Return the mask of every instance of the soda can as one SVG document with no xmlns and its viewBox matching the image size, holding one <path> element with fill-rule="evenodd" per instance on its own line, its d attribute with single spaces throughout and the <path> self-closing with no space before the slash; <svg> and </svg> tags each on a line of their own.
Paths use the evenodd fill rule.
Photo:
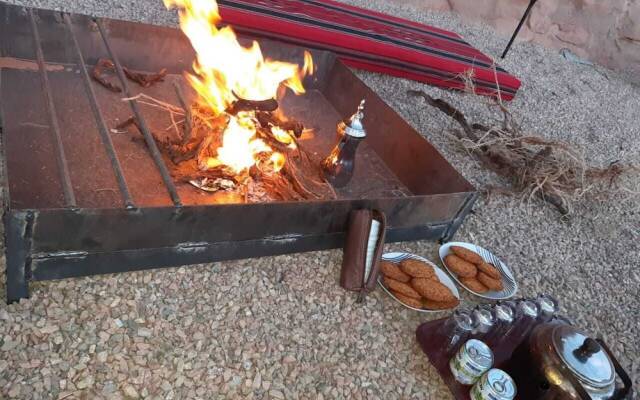
<svg viewBox="0 0 640 400">
<path fill-rule="evenodd" d="M 499 369 L 491 369 L 482 376 L 471 389 L 470 394 L 471 400 L 513 400 L 516 394 L 516 386 L 512 378 L 505 372 Z"/>
<path fill-rule="evenodd" d="M 464 385 L 472 385 L 487 371 L 493 366 L 493 353 L 486 344 L 479 340 L 470 339 L 460 348 L 455 356 L 450 359 L 449 366 L 453 377 L 460 383 Z"/>
</svg>

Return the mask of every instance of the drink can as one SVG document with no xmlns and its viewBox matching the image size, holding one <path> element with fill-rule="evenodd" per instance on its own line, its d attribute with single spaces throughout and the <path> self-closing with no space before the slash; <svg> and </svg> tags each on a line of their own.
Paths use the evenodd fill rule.
<svg viewBox="0 0 640 400">
<path fill-rule="evenodd" d="M 516 394 L 516 386 L 512 378 L 505 372 L 499 369 L 491 369 L 482 376 L 471 389 L 470 394 L 471 400 L 513 400 Z"/>
<path fill-rule="evenodd" d="M 482 375 L 492 367 L 493 363 L 493 353 L 486 344 L 479 340 L 471 339 L 466 342 L 459 350 L 455 356 L 449 361 L 449 366 L 453 376 L 458 382 L 464 385 L 471 385 L 477 381 Z"/>
</svg>

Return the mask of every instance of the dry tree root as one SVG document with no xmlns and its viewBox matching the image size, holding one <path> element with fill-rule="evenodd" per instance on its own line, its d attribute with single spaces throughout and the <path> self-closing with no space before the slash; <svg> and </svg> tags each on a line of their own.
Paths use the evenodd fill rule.
<svg viewBox="0 0 640 400">
<path fill-rule="evenodd" d="M 573 203 L 590 193 L 608 194 L 622 176 L 638 167 L 631 165 L 625 165 L 615 162 L 604 168 L 590 166 L 580 152 L 566 142 L 548 140 L 538 136 L 524 134 L 506 107 L 499 101 L 498 105 L 503 118 L 501 125 L 488 127 L 484 125 L 469 122 L 462 112 L 442 99 L 435 99 L 423 91 L 409 90 L 409 95 L 423 98 L 427 103 L 450 117 L 460 125 L 461 129 L 454 132 L 457 142 L 468 152 L 474 155 L 483 165 L 509 180 L 513 191 L 525 195 L 530 200 L 534 195 L 553 206 L 563 215 L 568 215 L 571 211 Z"/>
<path fill-rule="evenodd" d="M 189 106 L 179 88 L 176 84 L 175 89 L 181 107 L 173 105 L 143 94 L 121 100 L 126 101 L 136 100 L 138 103 L 163 110 L 168 113 L 172 121 L 172 125 L 178 132 L 178 138 L 171 138 L 161 132 L 149 131 L 168 163 L 173 178 L 180 183 L 204 182 L 201 186 L 214 186 L 211 191 L 216 190 L 217 181 L 229 186 L 219 190 L 234 190 L 243 194 L 246 202 L 320 200 L 337 198 L 337 194 L 324 178 L 318 161 L 314 161 L 298 140 L 305 127 L 299 122 L 283 118 L 275 113 L 266 110 L 277 108 L 277 101 L 253 101 L 238 99 L 239 106 L 230 106 L 237 111 L 255 111 L 256 136 L 261 139 L 272 149 L 277 151 L 285 157 L 283 167 L 278 171 L 268 167 L 270 155 L 264 152 L 248 172 L 234 173 L 223 166 L 203 167 L 199 161 L 217 157 L 216 150 L 222 143 L 222 137 L 230 120 L 227 113 L 215 114 L 208 108 L 196 102 Z M 116 126 L 119 131 L 132 126 L 141 131 L 136 118 L 131 116 Z M 279 135 L 287 135 L 290 139 L 285 143 L 279 140 L 272 129 L 277 127 L 282 131 Z M 177 128 L 178 118 L 183 118 L 182 129 Z"/>
<path fill-rule="evenodd" d="M 163 81 L 168 71 L 164 68 L 156 73 L 147 73 L 139 72 L 131 70 L 126 67 L 123 67 L 123 71 L 128 79 L 139 84 L 141 87 L 147 88 L 158 82 Z"/>
<path fill-rule="evenodd" d="M 108 81 L 105 76 L 106 72 L 115 73 L 115 66 L 111 60 L 100 58 L 92 70 L 92 78 L 106 88 L 111 91 L 118 93 L 123 90 L 117 85 Z"/>
<path fill-rule="evenodd" d="M 92 78 L 106 88 L 117 93 L 122 92 L 122 88 L 106 79 L 107 72 L 113 74 L 116 70 L 114 63 L 108 59 L 100 58 L 97 62 L 92 71 Z M 126 67 L 122 67 L 125 76 L 130 80 L 137 83 L 142 87 L 147 88 L 158 82 L 163 81 L 167 73 L 167 69 L 163 69 L 156 73 L 144 73 L 131 70 Z"/>
</svg>

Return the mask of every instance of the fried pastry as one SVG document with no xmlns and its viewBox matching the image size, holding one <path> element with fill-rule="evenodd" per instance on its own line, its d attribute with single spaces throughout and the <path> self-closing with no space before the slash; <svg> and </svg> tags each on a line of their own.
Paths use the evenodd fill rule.
<svg viewBox="0 0 640 400">
<path fill-rule="evenodd" d="M 440 302 L 449 301 L 455 299 L 455 297 L 448 287 L 437 281 L 424 278 L 413 278 L 411 281 L 411 286 L 421 295 L 427 299 L 435 301 L 442 301 Z"/>
<path fill-rule="evenodd" d="M 398 292 L 408 297 L 414 298 L 420 300 L 421 296 L 417 291 L 408 284 L 391 279 L 388 277 L 384 277 L 384 283 L 389 289 L 393 291 Z"/>
<path fill-rule="evenodd" d="M 484 273 L 493 279 L 501 279 L 502 277 L 498 269 L 492 264 L 483 261 L 483 262 L 477 264 L 477 268 L 479 271 Z"/>
<path fill-rule="evenodd" d="M 400 269 L 406 274 L 416 278 L 424 278 L 428 279 L 437 280 L 435 272 L 432 266 L 422 261 L 413 259 L 405 259 L 400 264 Z"/>
<path fill-rule="evenodd" d="M 432 310 L 442 310 L 455 308 L 459 305 L 459 301 L 456 297 L 455 299 L 443 302 L 434 301 L 426 299 L 423 299 L 423 304 L 424 308 Z"/>
<path fill-rule="evenodd" d="M 461 283 L 474 292 L 479 293 L 484 293 L 488 291 L 489 289 L 479 281 L 475 278 L 462 278 L 460 279 Z"/>
<path fill-rule="evenodd" d="M 421 300 L 406 296 L 396 291 L 391 290 L 391 293 L 399 300 L 406 305 L 411 306 L 409 307 L 417 308 L 419 309 L 423 307 Z"/>
<path fill-rule="evenodd" d="M 451 254 L 446 256 L 444 260 L 448 268 L 460 277 L 467 278 L 473 277 L 477 274 L 477 270 L 476 266 L 469 262 L 461 258 L 454 254 Z"/>
<path fill-rule="evenodd" d="M 476 253 L 470 250 L 463 247 L 457 246 L 451 246 L 451 251 L 456 255 L 464 260 L 474 264 L 478 264 L 483 261 L 482 257 Z"/>
<path fill-rule="evenodd" d="M 394 263 L 387 261 L 380 261 L 380 269 L 383 275 L 400 282 L 406 283 L 410 281 L 411 277 L 402 271 L 398 265 Z"/>
<path fill-rule="evenodd" d="M 501 279 L 494 279 L 492 278 L 488 275 L 483 272 L 479 272 L 477 276 L 477 280 L 489 289 L 493 291 L 499 291 L 503 290 L 503 286 L 502 281 Z"/>
</svg>

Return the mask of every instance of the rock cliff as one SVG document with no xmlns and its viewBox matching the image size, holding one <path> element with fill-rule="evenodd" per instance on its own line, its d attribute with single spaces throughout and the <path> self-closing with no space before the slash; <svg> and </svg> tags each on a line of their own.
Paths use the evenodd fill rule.
<svg viewBox="0 0 640 400">
<path fill-rule="evenodd" d="M 640 0 L 538 0 L 520 34 L 517 40 L 531 40 L 556 49 L 567 48 L 579 56 L 613 69 L 630 72 L 640 78 Z M 457 12 L 466 20 L 484 22 L 494 27 L 498 32 L 508 35 L 512 33 L 530 0 L 409 0 L 414 4 L 427 9 Z"/>
</svg>

